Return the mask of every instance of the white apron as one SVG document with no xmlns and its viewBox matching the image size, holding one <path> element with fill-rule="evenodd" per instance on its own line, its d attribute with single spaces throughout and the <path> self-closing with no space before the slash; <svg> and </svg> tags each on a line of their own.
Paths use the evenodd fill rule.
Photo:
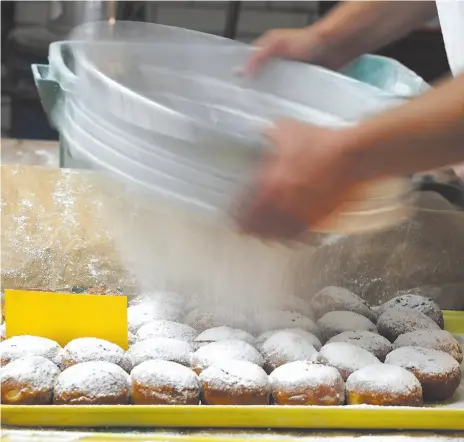
<svg viewBox="0 0 464 442">
<path fill-rule="evenodd" d="M 436 0 L 437 8 L 441 27 L 448 59 L 452 73 L 455 77 L 460 74 L 464 74 L 464 0 Z"/>
</svg>

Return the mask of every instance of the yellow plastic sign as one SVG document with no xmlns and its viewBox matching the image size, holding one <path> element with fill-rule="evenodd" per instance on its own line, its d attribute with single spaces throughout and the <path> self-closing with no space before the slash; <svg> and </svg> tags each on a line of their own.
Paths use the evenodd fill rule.
<svg viewBox="0 0 464 442">
<path fill-rule="evenodd" d="M 82 337 L 94 337 L 104 339 L 114 343 L 127 350 L 128 346 L 127 297 L 121 296 L 104 296 L 79 294 L 54 293 L 35 291 L 11 290 L 5 290 L 5 316 L 7 337 L 22 335 L 30 335 L 44 337 L 54 340 L 63 346 L 74 339 Z"/>
</svg>

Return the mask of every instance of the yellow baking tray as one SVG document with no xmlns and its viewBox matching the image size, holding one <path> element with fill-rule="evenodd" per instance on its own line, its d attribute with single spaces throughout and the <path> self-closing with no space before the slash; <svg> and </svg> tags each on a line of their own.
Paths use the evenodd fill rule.
<svg viewBox="0 0 464 442">
<path fill-rule="evenodd" d="M 402 407 L 350 406 L 328 407 L 312 406 L 308 407 L 288 406 L 118 406 L 16 406 L 2 405 L 1 410 L 1 425 L 28 427 L 133 427 L 224 428 L 325 429 L 430 430 L 464 430 L 464 381 L 455 396 L 449 403 L 421 408 Z M 464 334 L 464 312 L 444 312 L 446 329 L 456 335 Z"/>
</svg>

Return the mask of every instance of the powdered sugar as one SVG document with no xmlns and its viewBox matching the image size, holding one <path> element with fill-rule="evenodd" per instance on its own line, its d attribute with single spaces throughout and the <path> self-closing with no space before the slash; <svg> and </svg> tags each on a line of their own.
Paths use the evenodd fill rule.
<svg viewBox="0 0 464 442">
<path fill-rule="evenodd" d="M 198 307 L 187 314 L 184 322 L 195 329 L 200 333 L 206 330 L 217 327 L 224 326 L 242 328 L 246 328 L 247 321 L 244 316 L 237 312 L 233 312 L 229 315 L 224 312 L 220 312 L 213 310 L 205 310 Z"/>
<path fill-rule="evenodd" d="M 59 376 L 54 390 L 55 398 L 66 397 L 71 398 L 69 403 L 78 403 L 82 402 L 103 399 L 124 397 L 129 401 L 130 381 L 130 377 L 123 369 L 116 365 L 108 362 L 96 361 L 91 361 L 75 365 L 62 372 Z"/>
<path fill-rule="evenodd" d="M 136 333 L 140 327 L 154 320 L 161 319 L 178 322 L 182 319 L 182 311 L 177 307 L 165 302 L 161 302 L 151 301 L 129 307 L 127 311 L 129 332 Z"/>
<path fill-rule="evenodd" d="M 373 354 L 381 361 L 384 361 L 387 354 L 391 352 L 393 348 L 392 344 L 384 337 L 372 332 L 360 330 L 362 331 L 349 331 L 343 332 L 331 338 L 327 343 L 338 342 L 346 342 L 360 347 Z"/>
<path fill-rule="evenodd" d="M 206 330 L 197 336 L 194 342 L 194 347 L 198 348 L 209 343 L 227 340 L 238 340 L 246 342 L 251 345 L 255 347 L 255 339 L 252 335 L 247 332 L 243 330 L 231 328 L 226 326 L 219 326 L 221 327 L 216 327 Z"/>
<path fill-rule="evenodd" d="M 312 360 L 317 354 L 317 350 L 305 338 L 293 333 L 283 331 L 274 334 L 265 341 L 261 348 L 265 361 L 265 367 L 269 372 L 284 364 L 296 361 L 305 361 Z"/>
<path fill-rule="evenodd" d="M 458 361 L 458 363 L 461 363 L 463 359 L 463 354 L 462 349 L 459 343 L 453 335 L 447 331 L 441 330 L 420 329 L 400 335 L 395 341 L 393 347 L 398 348 L 408 346 L 417 346 L 436 349 L 448 353 Z"/>
<path fill-rule="evenodd" d="M 307 317 L 297 312 L 291 311 L 281 310 L 279 311 L 266 311 L 258 314 L 254 321 L 255 332 L 259 334 L 271 330 L 290 328 L 299 328 L 307 331 L 319 337 L 320 337 L 320 329 L 314 321 Z"/>
<path fill-rule="evenodd" d="M 246 342 L 238 340 L 226 340 L 208 344 L 200 348 L 193 354 L 192 361 L 192 367 L 195 371 L 199 372 L 218 362 L 228 360 L 244 360 L 263 367 L 264 361 L 261 355 L 256 349 Z"/>
<path fill-rule="evenodd" d="M 175 339 L 158 337 L 160 338 L 153 338 L 139 342 L 131 346 L 128 352 L 129 357 L 134 367 L 148 360 L 162 360 L 175 362 L 189 367 L 192 356 L 192 347 L 186 342 Z"/>
<path fill-rule="evenodd" d="M 293 333 L 303 338 L 309 342 L 315 349 L 319 351 L 322 345 L 319 339 L 313 334 L 305 330 L 300 329 L 296 328 L 284 328 L 286 329 L 281 329 L 268 331 L 259 335 L 256 339 L 256 346 L 260 351 L 263 343 L 269 338 L 275 334 L 281 332 Z"/>
<path fill-rule="evenodd" d="M 327 313 L 333 311 L 349 311 L 357 313 L 375 322 L 377 315 L 372 311 L 367 303 L 361 298 L 347 289 L 334 286 L 328 286 L 323 289 L 314 295 L 310 303 L 311 308 L 316 318 L 319 319 Z"/>
<path fill-rule="evenodd" d="M 317 356 L 317 361 L 327 365 L 335 367 L 340 373 L 345 381 L 355 371 L 367 366 L 375 364 L 380 365 L 381 363 L 374 355 L 360 347 L 344 342 L 333 342 L 323 346 Z"/>
<path fill-rule="evenodd" d="M 5 322 L 0 325 L 0 342 L 6 339 L 6 324 Z"/>
<path fill-rule="evenodd" d="M 40 356 L 27 356 L 16 359 L 1 369 L 1 381 L 2 389 L 6 389 L 11 390 L 14 386 L 21 392 L 22 389 L 25 393 L 44 392 L 48 392 L 52 393 L 56 380 L 60 373 L 59 368 L 49 360 Z"/>
<path fill-rule="evenodd" d="M 414 293 L 414 290 L 420 290 L 419 289 L 413 289 L 409 291 L 398 292 L 398 296 L 397 296 L 378 307 L 379 316 L 388 309 L 393 307 L 401 309 L 402 308 L 409 308 L 424 314 L 429 317 L 441 327 L 442 329 L 444 325 L 443 315 L 438 304 L 431 299 Z"/>
<path fill-rule="evenodd" d="M 270 392 L 268 377 L 265 371 L 257 365 L 248 361 L 234 360 L 217 360 L 214 364 L 202 371 L 199 377 L 201 383 L 206 384 L 211 388 L 224 390 L 239 391 L 243 389 L 248 390 L 259 390 L 264 393 Z"/>
<path fill-rule="evenodd" d="M 320 387 L 326 387 L 332 389 L 335 396 L 339 399 L 339 403 L 344 403 L 344 383 L 342 378 L 337 369 L 327 366 L 321 364 L 304 361 L 295 361 L 281 366 L 275 369 L 269 377 L 270 384 L 273 391 L 285 392 L 290 395 L 300 394 L 306 391 L 314 390 Z"/>
<path fill-rule="evenodd" d="M 129 373 L 131 371 L 132 365 L 130 360 L 123 349 L 117 345 L 106 340 L 95 338 L 78 338 L 68 343 L 64 348 L 61 359 L 61 364 L 63 369 L 79 363 L 94 361 L 103 361 L 110 362 L 119 366 Z"/>
<path fill-rule="evenodd" d="M 440 330 L 439 326 L 434 321 L 424 314 L 409 308 L 403 307 L 398 308 L 392 307 L 383 312 L 378 319 L 377 326 L 379 333 L 388 339 L 393 342 L 402 334 L 419 329 L 431 329 Z"/>
<path fill-rule="evenodd" d="M 364 367 L 351 375 L 346 382 L 346 389 L 353 392 L 383 394 L 408 395 L 418 391 L 422 392 L 421 384 L 415 376 L 404 368 L 395 365 L 383 364 L 372 364 Z"/>
<path fill-rule="evenodd" d="M 160 291 L 144 291 L 144 292 L 133 297 L 131 299 L 129 302 L 129 306 L 138 305 L 140 304 L 153 302 L 157 303 L 168 304 L 176 307 L 182 310 L 184 305 L 186 301 L 184 297 L 176 293 Z"/>
<path fill-rule="evenodd" d="M 460 367 L 457 361 L 447 353 L 433 349 L 421 347 L 401 347 L 388 354 L 385 360 L 385 363 L 399 366 L 411 371 L 434 376 L 444 376 L 451 373 L 460 373 Z"/>
<path fill-rule="evenodd" d="M 138 384 L 150 388 L 158 388 L 160 387 L 173 388 L 177 390 L 186 389 L 197 391 L 199 394 L 200 384 L 197 375 L 189 368 L 177 363 L 170 361 L 154 360 L 150 360 L 141 363 L 131 371 L 131 379 Z"/>
<path fill-rule="evenodd" d="M 197 336 L 197 331 L 191 327 L 187 325 L 176 322 L 164 320 L 154 320 L 144 325 L 138 330 L 136 335 L 137 341 L 141 341 L 156 337 L 163 337 L 175 339 L 191 343 Z"/>
<path fill-rule="evenodd" d="M 338 334 L 347 331 L 358 331 L 363 330 L 375 333 L 377 332 L 377 327 L 368 319 L 366 317 L 356 313 L 348 311 L 332 311 L 327 313 L 318 320 L 318 325 L 321 331 L 323 337 L 326 341 Z"/>
<path fill-rule="evenodd" d="M 55 363 L 59 363 L 59 356 L 61 349 L 58 343 L 49 339 L 40 337 L 25 335 L 20 336 L 15 336 L 0 343 L 0 362 L 2 366 L 5 365 L 14 360 L 26 356 L 41 356 L 46 358 Z"/>
</svg>

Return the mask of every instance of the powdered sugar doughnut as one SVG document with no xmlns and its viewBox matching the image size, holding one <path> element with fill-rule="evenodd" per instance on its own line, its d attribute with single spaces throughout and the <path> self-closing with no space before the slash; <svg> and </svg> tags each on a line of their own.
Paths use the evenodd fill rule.
<svg viewBox="0 0 464 442">
<path fill-rule="evenodd" d="M 226 360 L 244 360 L 255 364 L 261 367 L 264 365 L 264 361 L 260 353 L 252 346 L 244 341 L 236 340 L 223 340 L 225 341 L 214 342 L 201 347 L 192 355 L 192 369 L 199 374 L 205 369 L 219 362 Z"/>
<path fill-rule="evenodd" d="M 129 403 L 130 383 L 130 377 L 122 368 L 117 365 L 108 362 L 98 361 L 92 361 L 74 365 L 62 372 L 58 377 L 54 390 L 54 403 L 60 405 L 124 405 Z"/>
<path fill-rule="evenodd" d="M 297 335 L 303 338 L 311 344 L 315 349 L 319 351 L 322 345 L 318 337 L 308 331 L 296 328 L 288 328 L 284 329 L 273 330 L 263 333 L 256 338 L 256 348 L 261 351 L 262 345 L 269 338 L 277 333 L 282 332 L 292 333 Z"/>
<path fill-rule="evenodd" d="M 383 362 L 387 354 L 391 352 L 393 348 L 392 344 L 384 337 L 375 333 L 368 331 L 347 331 L 339 334 L 330 339 L 327 343 L 338 342 L 346 342 L 355 345 L 364 349 L 371 353 Z"/>
<path fill-rule="evenodd" d="M 153 302 L 147 302 L 129 307 L 127 311 L 128 319 L 128 327 L 131 332 L 135 334 L 140 327 L 154 320 L 161 319 L 167 320 L 179 323 L 183 316 L 181 311 L 179 308 L 168 303 L 151 301 Z"/>
<path fill-rule="evenodd" d="M 211 405 L 269 405 L 270 389 L 268 377 L 264 370 L 257 365 L 247 361 L 235 360 L 221 360 L 201 372 L 199 378 L 203 388 L 202 402 Z"/>
<path fill-rule="evenodd" d="M 314 321 L 298 312 L 281 310 L 283 311 L 271 311 L 260 313 L 255 319 L 255 329 L 256 333 L 260 334 L 270 330 L 293 328 L 298 328 L 309 332 L 320 338 L 320 329 Z"/>
<path fill-rule="evenodd" d="M 137 340 L 136 335 L 128 331 L 128 342 L 129 346 L 131 346 L 137 342 Z"/>
<path fill-rule="evenodd" d="M 87 337 L 88 338 L 78 338 L 71 341 L 64 347 L 61 358 L 60 365 L 63 370 L 79 363 L 94 361 L 106 361 L 117 365 L 124 369 L 126 372 L 130 372 L 132 368 L 132 365 L 130 360 L 123 349 L 117 345 L 103 339 Z"/>
<path fill-rule="evenodd" d="M 264 358 L 264 367 L 267 372 L 270 373 L 281 365 L 296 361 L 308 361 L 313 359 L 317 354 L 317 350 L 308 341 L 308 340 L 294 333 L 284 332 L 279 332 L 274 334 L 264 342 L 261 348 L 261 351 Z"/>
<path fill-rule="evenodd" d="M 380 334 L 392 342 L 393 342 L 402 334 L 419 329 L 431 329 L 440 330 L 439 326 L 434 321 L 424 314 L 405 307 L 399 308 L 389 308 L 382 313 L 378 319 L 377 323 L 377 327 Z"/>
<path fill-rule="evenodd" d="M 199 405 L 200 397 L 201 386 L 197 375 L 189 368 L 171 361 L 151 360 L 143 362 L 133 369 L 131 373 L 131 399 L 133 404 L 138 405 Z"/>
<path fill-rule="evenodd" d="M 327 406 L 342 405 L 345 400 L 345 384 L 339 372 L 335 368 L 317 363 L 304 361 L 297 361 L 282 365 L 274 370 L 269 377 L 273 397 L 276 404 L 283 405 L 323 405 Z"/>
<path fill-rule="evenodd" d="M 55 341 L 45 338 L 26 335 L 16 336 L 5 340 L 0 343 L 0 365 L 2 366 L 6 365 L 12 361 L 27 356 L 41 356 L 46 358 L 55 363 L 59 363 L 59 356 L 61 349 L 60 345 Z"/>
<path fill-rule="evenodd" d="M 310 306 L 316 319 L 320 318 L 331 311 L 350 311 L 364 316 L 373 322 L 376 322 L 377 315 L 371 309 L 366 301 L 365 301 L 357 295 L 344 288 L 333 286 L 328 286 L 323 289 L 314 295 L 310 302 Z"/>
<path fill-rule="evenodd" d="M 6 340 L 6 324 L 5 322 L 0 325 L 0 342 Z"/>
<path fill-rule="evenodd" d="M 219 326 L 221 327 L 216 327 L 206 330 L 198 335 L 194 341 L 193 345 L 195 349 L 197 349 L 205 345 L 213 342 L 217 342 L 227 340 L 238 340 L 246 342 L 254 347 L 255 343 L 255 339 L 252 335 L 247 332 L 243 330 L 231 328 L 226 326 Z"/>
<path fill-rule="evenodd" d="M 143 325 L 136 333 L 137 341 L 141 341 L 157 337 L 162 337 L 176 339 L 189 343 L 193 342 L 197 335 L 197 331 L 191 327 L 187 325 L 176 322 L 164 320 L 155 320 Z"/>
<path fill-rule="evenodd" d="M 195 329 L 199 333 L 209 329 L 221 326 L 226 326 L 234 328 L 245 328 L 246 320 L 244 316 L 238 313 L 234 314 L 233 317 L 220 312 L 202 309 L 198 308 L 191 311 L 186 315 L 184 323 Z"/>
<path fill-rule="evenodd" d="M 133 367 L 135 367 L 143 362 L 150 360 L 162 360 L 174 362 L 187 366 L 190 366 L 193 348 L 186 342 L 170 338 L 152 338 L 137 343 L 131 346 L 128 351 L 128 355 L 132 363 Z"/>
<path fill-rule="evenodd" d="M 6 366 L 1 369 L 1 401 L 3 404 L 18 405 L 46 405 L 51 404 L 53 391 L 56 380 L 60 372 L 59 368 L 49 360 L 43 357 L 37 356 L 27 356 L 14 360 Z"/>
<path fill-rule="evenodd" d="M 133 306 L 148 303 L 156 303 L 167 304 L 182 310 L 185 303 L 185 300 L 183 296 L 176 293 L 167 292 L 159 291 L 153 291 L 149 292 L 144 292 L 133 297 L 129 301 L 129 306 Z"/>
<path fill-rule="evenodd" d="M 360 369 L 369 365 L 378 364 L 382 363 L 371 353 L 358 346 L 344 342 L 333 342 L 324 345 L 317 356 L 317 361 L 323 364 L 331 366 L 338 370 L 345 381 L 351 374 Z"/>
<path fill-rule="evenodd" d="M 391 352 L 386 358 L 386 363 L 399 366 L 413 373 L 420 382 L 422 386 L 424 400 L 442 401 L 453 396 L 461 381 L 461 371 L 460 364 L 451 356 L 447 353 L 433 349 L 421 347 L 401 347 Z"/>
<path fill-rule="evenodd" d="M 347 401 L 349 405 L 365 404 L 387 406 L 420 406 L 423 404 L 421 384 L 413 374 L 401 367 L 385 364 L 373 364 L 363 368 L 350 375 L 346 383 L 346 389 Z"/>
<path fill-rule="evenodd" d="M 366 317 L 350 311 L 332 311 L 322 316 L 318 321 L 318 325 L 321 331 L 322 337 L 326 341 L 340 333 L 347 331 L 369 331 L 377 334 L 377 326 L 368 319 Z"/>
<path fill-rule="evenodd" d="M 400 335 L 395 341 L 393 345 L 395 349 L 400 347 L 415 346 L 430 348 L 448 353 L 460 364 L 463 362 L 463 352 L 459 343 L 453 335 L 447 331 L 441 330 L 420 329 Z"/>
<path fill-rule="evenodd" d="M 444 321 L 442 312 L 438 304 L 431 299 L 414 293 L 410 293 L 407 291 L 397 292 L 397 296 L 378 307 L 378 313 L 381 314 L 390 308 L 408 308 L 426 315 L 439 325 L 442 330 L 444 326 Z"/>
</svg>

